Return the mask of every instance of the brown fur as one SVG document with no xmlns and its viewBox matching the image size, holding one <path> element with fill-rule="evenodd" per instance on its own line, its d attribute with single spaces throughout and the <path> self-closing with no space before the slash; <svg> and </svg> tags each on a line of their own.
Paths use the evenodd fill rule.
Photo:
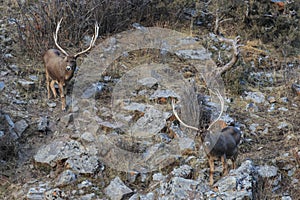
<svg viewBox="0 0 300 200">
<path fill-rule="evenodd" d="M 221 158 L 223 170 L 223 175 L 227 175 L 228 173 L 227 159 L 231 159 L 232 163 L 232 167 L 234 170 L 236 166 L 235 163 L 238 153 L 238 145 L 240 141 L 241 137 L 241 133 L 240 130 L 232 126 L 224 127 L 221 131 L 217 132 L 205 131 L 201 136 L 205 151 L 208 157 L 210 170 L 209 181 L 210 179 L 210 185 L 213 185 L 214 161 L 215 159 L 219 159 Z"/>
<path fill-rule="evenodd" d="M 57 94 L 55 89 L 54 84 L 57 83 L 59 87 L 59 91 L 62 103 L 62 110 L 66 110 L 66 103 L 63 86 L 64 87 L 66 82 L 70 80 L 73 76 L 76 68 L 76 58 L 78 57 L 72 56 L 63 56 L 59 50 L 55 49 L 50 49 L 44 54 L 43 59 L 46 72 L 46 80 L 48 95 L 48 99 L 52 98 L 51 97 L 51 95 L 50 88 L 55 98 L 57 97 Z"/>
</svg>

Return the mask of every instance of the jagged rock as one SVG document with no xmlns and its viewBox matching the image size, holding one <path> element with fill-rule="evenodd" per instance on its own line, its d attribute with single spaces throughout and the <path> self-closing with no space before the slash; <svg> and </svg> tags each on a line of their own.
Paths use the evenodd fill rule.
<svg viewBox="0 0 300 200">
<path fill-rule="evenodd" d="M 23 119 L 19 121 L 14 124 L 14 128 L 16 132 L 19 136 L 19 138 L 22 134 L 29 126 L 25 120 Z"/>
<path fill-rule="evenodd" d="M 150 97 L 150 101 L 151 100 L 162 98 L 171 98 L 169 97 L 175 98 L 179 98 L 179 95 L 174 92 L 175 91 L 167 90 L 161 90 L 159 89 L 155 91 L 154 94 L 153 93 Z"/>
<path fill-rule="evenodd" d="M 95 138 L 93 134 L 89 132 L 84 132 L 80 137 L 83 141 L 87 142 L 91 142 L 95 141 Z"/>
<path fill-rule="evenodd" d="M 28 200 L 44 200 L 44 194 L 46 190 L 45 188 L 41 187 L 33 187 L 35 188 L 30 188 L 26 196 Z"/>
<path fill-rule="evenodd" d="M 274 166 L 271 166 L 266 165 L 262 166 L 259 166 L 258 169 L 258 173 L 261 177 L 266 178 L 274 177 L 278 175 L 277 174 L 278 168 Z"/>
<path fill-rule="evenodd" d="M 132 102 L 131 103 L 125 106 L 124 109 L 130 111 L 134 111 L 145 112 L 145 111 L 147 107 L 147 105 L 145 104 L 138 103 Z"/>
<path fill-rule="evenodd" d="M 196 147 L 195 142 L 193 139 L 189 138 L 178 138 L 178 143 L 180 151 L 180 152 L 193 151 L 194 151 Z"/>
<path fill-rule="evenodd" d="M 139 196 L 139 200 L 155 200 L 155 194 L 152 192 L 150 192 L 145 195 L 141 195 Z"/>
<path fill-rule="evenodd" d="M 75 155 L 69 158 L 66 162 L 68 167 L 72 169 L 76 172 L 82 174 L 92 174 L 98 170 L 100 166 L 100 163 L 97 156 L 93 156 L 86 154 L 82 154 L 80 155 Z"/>
<path fill-rule="evenodd" d="M 58 180 L 56 184 L 56 188 L 57 187 L 68 185 L 73 182 L 77 180 L 77 176 L 74 172 L 70 170 L 67 170 L 65 171 L 61 174 L 60 175 L 58 178 Z"/>
<path fill-rule="evenodd" d="M 187 165 L 183 165 L 178 168 L 175 168 L 171 173 L 172 175 L 176 177 L 189 178 L 191 177 L 193 169 L 191 166 Z"/>
<path fill-rule="evenodd" d="M 22 88 L 26 90 L 27 91 L 33 91 L 35 87 L 35 83 L 32 81 L 23 80 L 19 80 L 18 83 L 19 84 L 23 87 Z"/>
<path fill-rule="evenodd" d="M 93 185 L 89 180 L 85 180 L 83 181 L 79 184 L 78 185 L 78 189 L 86 188 L 92 186 Z"/>
<path fill-rule="evenodd" d="M 87 194 L 80 197 L 80 200 L 88 200 L 95 199 L 93 198 L 97 195 L 94 193 L 89 193 L 91 194 Z"/>
<path fill-rule="evenodd" d="M 185 59 L 190 59 L 201 60 L 205 60 L 210 59 L 211 55 L 212 54 L 205 49 L 203 48 L 200 49 L 192 49 L 194 50 L 189 49 L 179 50 L 175 52 L 176 55 L 180 57 L 183 57 Z"/>
<path fill-rule="evenodd" d="M 130 197 L 133 193 L 133 191 L 123 183 L 123 181 L 118 177 L 117 177 L 110 182 L 110 183 L 104 190 L 105 195 L 109 197 L 110 199 L 115 200 L 119 200 Z"/>
<path fill-rule="evenodd" d="M 98 98 L 96 97 L 99 96 L 103 90 L 104 86 L 104 83 L 101 83 L 100 82 L 93 84 L 93 85 L 85 90 L 82 95 L 81 98 L 88 99 L 92 97 L 94 98 Z"/>
<path fill-rule="evenodd" d="M 164 200 L 179 199 L 204 199 L 204 192 L 209 190 L 208 186 L 198 181 L 187 179 L 186 179 L 179 177 L 173 177 L 170 181 L 166 183 L 162 183 L 160 188 L 158 191 L 159 198 Z"/>
<path fill-rule="evenodd" d="M 49 144 L 42 146 L 34 156 L 34 160 L 39 163 L 47 164 L 53 167 L 57 164 L 57 161 L 70 158 L 71 157 L 80 155 L 84 153 L 84 148 L 79 142 L 72 140 L 68 141 L 54 141 Z"/>
<path fill-rule="evenodd" d="M 56 103 L 54 102 L 48 102 L 47 104 L 49 108 L 53 108 L 56 107 Z"/>
<path fill-rule="evenodd" d="M 40 117 L 38 121 L 37 127 L 38 131 L 46 131 L 48 128 L 49 123 L 47 115 L 46 117 Z"/>
<path fill-rule="evenodd" d="M 255 192 L 257 179 L 256 180 L 257 172 L 252 161 L 250 160 L 246 160 L 246 161 L 242 163 L 240 167 L 235 170 L 231 170 L 228 176 L 222 177 L 214 186 L 218 188 L 218 192 L 214 194 L 219 197 L 221 199 L 231 200 L 238 199 L 253 199 L 253 192 Z"/>
<path fill-rule="evenodd" d="M 144 116 L 138 119 L 136 123 L 132 126 L 131 131 L 137 137 L 150 137 L 157 133 L 164 128 L 166 122 L 165 120 L 164 113 L 152 107 L 151 107 L 147 109 L 146 110 Z"/>
<path fill-rule="evenodd" d="M 154 86 L 158 83 L 158 80 L 152 77 L 148 77 L 141 79 L 137 81 L 139 84 L 148 88 L 152 88 Z"/>
<path fill-rule="evenodd" d="M 276 102 L 276 98 L 273 96 L 269 96 L 267 100 L 268 100 L 269 103 L 275 103 Z"/>
<path fill-rule="evenodd" d="M 166 175 L 165 177 L 162 173 L 155 173 L 155 175 L 154 173 L 152 177 L 153 181 L 164 181 L 166 179 Z"/>
<path fill-rule="evenodd" d="M 74 120 L 73 113 L 70 113 L 62 117 L 60 121 L 61 121 L 61 123 L 65 125 L 66 126 L 67 126 Z"/>
<path fill-rule="evenodd" d="M 248 95 L 244 98 L 247 100 L 249 100 L 255 103 L 264 103 L 265 101 L 265 95 L 261 92 L 244 92 Z"/>
</svg>

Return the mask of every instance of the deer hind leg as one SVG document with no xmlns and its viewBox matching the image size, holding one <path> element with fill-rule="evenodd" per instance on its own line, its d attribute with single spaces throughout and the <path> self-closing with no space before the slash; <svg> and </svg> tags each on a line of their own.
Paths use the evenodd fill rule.
<svg viewBox="0 0 300 200">
<path fill-rule="evenodd" d="M 209 184 L 212 185 L 213 185 L 214 181 L 213 179 L 214 169 L 214 160 L 212 156 L 211 155 L 208 159 L 210 169 L 209 174 Z"/>
<path fill-rule="evenodd" d="M 55 90 L 55 85 L 56 81 L 52 80 L 50 84 L 50 87 L 54 97 L 55 99 L 57 97 L 56 88 Z"/>
<path fill-rule="evenodd" d="M 48 99 L 52 98 L 51 97 L 50 88 L 50 80 L 49 75 L 47 69 L 46 71 L 46 83 L 48 95 Z"/>
<path fill-rule="evenodd" d="M 225 153 L 222 157 L 221 155 L 221 159 L 223 171 L 223 175 L 227 175 L 228 173 L 228 167 Z"/>
<path fill-rule="evenodd" d="M 59 87 L 59 89 L 62 105 L 62 110 L 66 110 L 66 102 L 64 92 L 63 86 L 64 84 L 60 82 L 58 83 Z"/>
</svg>

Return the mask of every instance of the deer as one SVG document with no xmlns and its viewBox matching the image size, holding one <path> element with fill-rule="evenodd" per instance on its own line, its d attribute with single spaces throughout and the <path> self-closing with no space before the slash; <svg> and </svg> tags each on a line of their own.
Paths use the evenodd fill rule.
<svg viewBox="0 0 300 200">
<path fill-rule="evenodd" d="M 55 33 L 53 33 L 53 36 L 55 44 L 58 49 L 50 49 L 46 51 L 43 57 L 44 65 L 46 73 L 46 83 L 48 95 L 48 99 L 52 98 L 51 97 L 51 90 L 55 99 L 57 95 L 55 87 L 55 83 L 58 84 L 61 101 L 61 107 L 64 112 L 66 109 L 66 103 L 64 91 L 64 87 L 67 82 L 71 80 L 73 76 L 76 69 L 76 61 L 79 55 L 83 54 L 89 51 L 93 47 L 98 36 L 99 31 L 99 27 L 97 21 L 95 24 L 95 32 L 91 39 L 90 44 L 88 48 L 78 53 L 72 55 L 67 53 L 58 43 L 58 34 L 62 20 L 61 18 L 57 25 Z"/>
<path fill-rule="evenodd" d="M 181 120 L 176 111 L 175 106 L 175 99 L 172 99 L 172 109 L 175 116 L 180 123 L 181 124 L 186 127 L 194 130 L 200 133 L 200 140 L 204 147 L 204 150 L 208 158 L 208 162 L 210 170 L 209 171 L 209 184 L 212 186 L 214 182 L 213 176 L 214 172 L 214 160 L 221 159 L 222 165 L 222 174 L 223 176 L 228 174 L 228 168 L 227 159 L 230 159 L 232 162 L 232 168 L 235 169 L 236 167 L 235 161 L 236 161 L 238 154 L 238 144 L 240 143 L 241 135 L 241 131 L 237 128 L 233 126 L 226 126 L 220 130 L 219 127 L 213 127 L 218 122 L 222 115 L 224 108 L 224 100 L 218 90 L 216 94 L 221 102 L 221 111 L 217 119 L 212 122 L 205 130 L 201 130 L 195 127 L 188 125 Z"/>
</svg>

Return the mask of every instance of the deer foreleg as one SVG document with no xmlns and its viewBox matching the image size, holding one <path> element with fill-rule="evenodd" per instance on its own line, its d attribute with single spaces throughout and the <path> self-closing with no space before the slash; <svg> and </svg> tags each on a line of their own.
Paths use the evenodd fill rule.
<svg viewBox="0 0 300 200">
<path fill-rule="evenodd" d="M 60 82 L 58 83 L 59 87 L 59 89 L 62 105 L 62 110 L 66 110 L 66 102 L 64 92 L 63 86 L 64 84 Z"/>
<path fill-rule="evenodd" d="M 57 81 L 52 80 L 50 84 L 50 87 L 54 97 L 55 99 L 57 96 L 57 95 L 55 87 L 55 82 Z"/>
<path fill-rule="evenodd" d="M 209 174 L 209 181 L 210 185 L 213 185 L 214 181 L 213 179 L 214 169 L 214 161 L 213 157 L 209 157 L 208 160 L 210 169 Z"/>
</svg>

